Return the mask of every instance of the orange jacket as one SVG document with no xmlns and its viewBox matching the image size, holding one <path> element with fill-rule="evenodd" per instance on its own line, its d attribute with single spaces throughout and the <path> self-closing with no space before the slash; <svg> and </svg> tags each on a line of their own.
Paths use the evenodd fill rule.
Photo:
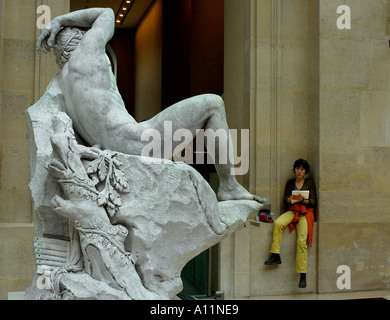
<svg viewBox="0 0 390 320">
<path fill-rule="evenodd" d="M 306 218 L 308 226 L 308 241 L 311 247 L 312 245 L 313 234 L 314 218 L 314 208 L 306 208 L 305 204 L 300 203 L 296 203 L 287 211 L 295 211 L 295 213 L 294 217 L 292 221 L 289 225 L 290 230 L 292 231 L 296 229 L 296 225 L 298 222 L 300 218 L 299 217 L 300 214 L 304 214 Z"/>
</svg>

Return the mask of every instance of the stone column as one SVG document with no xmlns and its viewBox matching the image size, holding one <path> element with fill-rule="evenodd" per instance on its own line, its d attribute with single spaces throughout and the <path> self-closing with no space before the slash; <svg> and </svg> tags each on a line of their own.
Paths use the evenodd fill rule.
<svg viewBox="0 0 390 320">
<path fill-rule="evenodd" d="M 286 179 L 293 177 L 291 170 L 293 161 L 300 157 L 306 158 L 312 165 L 312 176 L 316 183 L 319 200 L 318 217 L 313 248 L 309 250 L 309 283 L 314 285 L 305 291 L 325 293 L 349 290 L 339 288 L 336 283 L 341 274 L 337 272 L 339 266 L 344 265 L 350 269 L 351 290 L 356 291 L 389 289 L 390 278 L 389 251 L 390 160 L 389 101 L 390 50 L 389 45 L 389 1 L 344 0 L 343 4 L 351 8 L 351 29 L 337 29 L 337 9 L 341 2 L 337 0 L 252 0 L 236 3 L 226 0 L 226 39 L 225 100 L 231 128 L 251 128 L 251 156 L 249 177 L 243 179 L 246 187 L 264 197 L 271 197 L 273 211 L 278 215 L 282 212 L 281 200 Z M 221 261 L 225 264 L 221 269 L 221 288 L 225 290 L 226 296 L 243 297 L 271 294 L 297 293 L 297 280 L 288 268 L 272 274 L 261 266 L 268 254 L 272 225 L 261 224 L 259 228 L 250 223 L 221 244 Z M 286 253 L 286 262 L 293 269 L 293 244 Z M 275 277 L 285 277 L 278 285 L 275 281 Z M 289 245 L 288 235 L 284 244 Z"/>
<path fill-rule="evenodd" d="M 350 7 L 351 13 L 351 29 L 338 29 L 336 22 L 340 15 L 336 11 L 341 2 L 336 0 L 320 0 L 320 168 L 320 209 L 321 213 L 319 228 L 319 292 L 378 290 L 390 289 L 390 182 L 390 90 L 389 1 L 383 0 L 374 1 L 346 0 L 341 3 Z M 337 281 L 340 276 L 337 272 L 339 265 L 347 265 L 350 270 L 351 289 L 337 287 Z"/>
<path fill-rule="evenodd" d="M 0 0 L 0 54 L 1 58 L 0 79 L 1 90 L 0 111 L 0 200 L 1 204 L 0 215 L 0 299 L 7 299 L 8 292 L 24 291 L 31 280 L 34 269 L 34 260 L 32 246 L 32 242 L 34 235 L 33 216 L 30 192 L 28 185 L 30 181 L 30 147 L 25 112 L 37 99 L 44 92 L 54 73 L 53 60 L 36 52 L 35 47 L 36 39 L 40 31 L 36 27 L 37 13 L 37 7 L 42 4 L 50 7 L 52 17 L 69 11 L 69 0 L 39 0 L 35 1 L 27 0 Z"/>
<path fill-rule="evenodd" d="M 242 179 L 243 184 L 252 192 L 264 197 L 271 198 L 273 212 L 278 216 L 283 211 L 282 200 L 286 181 L 293 177 L 292 168 L 294 161 L 301 157 L 307 159 L 313 167 L 312 177 L 318 182 L 318 36 L 318 2 L 309 0 L 248 0 L 238 2 L 233 0 L 225 2 L 225 88 L 224 95 L 230 128 L 250 128 L 250 173 Z M 236 233 L 221 245 L 221 256 L 231 260 L 222 261 L 221 278 L 225 286 L 226 296 L 243 297 L 270 294 L 274 286 L 265 269 L 261 266 L 268 257 L 272 230 L 272 225 L 256 225 L 249 222 L 245 228 Z M 293 287 L 297 287 L 294 277 L 290 276 L 286 286 L 280 293 L 290 293 Z M 315 291 L 315 264 L 313 266 L 311 291 Z M 231 267 L 227 261 L 232 261 Z"/>
</svg>

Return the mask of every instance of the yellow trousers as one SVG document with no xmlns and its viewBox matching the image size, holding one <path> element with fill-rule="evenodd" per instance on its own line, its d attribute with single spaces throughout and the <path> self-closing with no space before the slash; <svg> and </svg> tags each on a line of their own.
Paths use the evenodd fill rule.
<svg viewBox="0 0 390 320">
<path fill-rule="evenodd" d="M 300 215 L 300 219 L 297 225 L 297 239 L 296 262 L 296 273 L 307 273 L 307 246 L 308 226 L 306 218 L 304 215 Z M 274 223 L 273 234 L 273 239 L 271 249 L 271 253 L 280 254 L 280 250 L 282 239 L 282 234 L 285 228 L 290 224 L 294 217 L 294 211 L 288 211 L 280 216 Z"/>
</svg>

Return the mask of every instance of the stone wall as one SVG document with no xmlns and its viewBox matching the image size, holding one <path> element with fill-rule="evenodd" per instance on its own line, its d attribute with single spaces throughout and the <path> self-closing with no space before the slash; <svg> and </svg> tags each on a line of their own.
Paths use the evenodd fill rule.
<svg viewBox="0 0 390 320">
<path fill-rule="evenodd" d="M 389 212 L 390 198 L 390 131 L 389 127 L 390 95 L 389 0 L 225 0 L 225 98 L 230 128 L 247 128 L 251 130 L 249 174 L 240 179 L 251 191 L 266 197 L 271 197 L 273 210 L 279 215 L 281 208 L 281 198 L 286 180 L 292 176 L 291 167 L 295 158 L 304 157 L 311 163 L 319 197 L 318 221 L 316 227 L 315 246 L 309 251 L 310 270 L 308 292 L 337 292 L 337 267 L 345 264 L 351 268 L 351 291 L 390 289 L 390 216 Z M 0 0 L 0 177 L 0 299 L 6 299 L 8 292 L 25 290 L 33 274 L 34 262 L 31 242 L 34 235 L 32 207 L 28 185 L 30 180 L 29 143 L 25 114 L 25 110 L 42 95 L 57 67 L 51 57 L 35 53 L 35 42 L 40 30 L 36 28 L 36 8 L 42 4 L 50 5 L 52 17 L 69 11 L 69 0 Z M 286 233 L 284 241 L 286 262 L 281 269 L 264 270 L 262 265 L 269 249 L 270 225 L 260 226 L 249 223 L 220 245 L 220 288 L 225 291 L 226 297 L 244 297 L 295 292 L 297 284 L 293 275 L 283 285 L 283 290 L 275 290 L 274 277 L 287 277 L 294 267 L 291 259 L 294 255 L 294 235 Z M 352 30 L 338 30 L 336 25 L 338 5 L 349 5 L 352 12 Z"/>
<path fill-rule="evenodd" d="M 385 289 L 390 289 L 390 183 L 390 131 L 389 127 L 390 113 L 390 83 L 389 12 L 390 1 L 384 0 L 366 1 L 362 0 L 321 0 L 320 5 L 320 167 L 320 210 L 321 214 L 319 229 L 319 292 L 333 292 L 338 290 L 336 283 L 338 276 L 335 271 L 339 265 L 348 265 L 351 269 L 351 289 L 355 291 Z M 352 23 L 350 30 L 339 30 L 336 25 L 336 8 L 342 4 L 348 5 L 351 9 Z"/>
<path fill-rule="evenodd" d="M 292 177 L 291 168 L 293 161 L 301 156 L 311 163 L 319 197 L 316 245 L 308 252 L 316 268 L 308 278 L 316 283 L 301 292 L 339 292 L 337 267 L 344 264 L 351 269 L 351 291 L 386 290 L 390 284 L 389 205 L 390 199 L 389 178 L 390 172 L 389 97 L 390 52 L 389 43 L 389 1 L 339 0 L 249 0 L 238 3 L 227 0 L 225 6 L 226 25 L 225 30 L 225 53 L 230 52 L 225 61 L 225 97 L 230 126 L 236 128 L 251 128 L 250 171 L 243 183 L 253 192 L 265 197 L 271 197 L 273 211 L 278 215 L 282 212 L 281 201 L 286 180 Z M 275 290 L 275 277 L 286 277 L 284 268 L 269 273 L 262 265 L 269 250 L 270 225 L 255 227 L 250 224 L 221 244 L 221 287 L 229 297 L 251 297 L 261 295 L 295 293 L 297 283 L 285 280 L 279 283 L 279 289 Z M 338 30 L 336 23 L 340 15 L 335 11 L 342 4 L 350 6 L 352 13 L 352 30 Z M 295 240 L 286 230 L 286 241 L 282 244 L 292 249 L 284 254 L 290 262 L 295 253 L 294 245 L 286 242 Z"/>
<path fill-rule="evenodd" d="M 31 280 L 34 270 L 34 258 L 32 244 L 34 233 L 32 206 L 30 192 L 28 185 L 30 181 L 30 147 L 25 112 L 44 92 L 56 69 L 55 62 L 51 56 L 46 57 L 36 52 L 36 39 L 40 32 L 36 26 L 37 16 L 36 12 L 39 5 L 48 5 L 51 9 L 52 17 L 67 12 L 69 8 L 69 0 L 0 0 L 0 55 L 1 59 L 0 88 L 1 95 L 0 106 L 0 203 L 0 299 L 7 299 L 7 292 L 24 291 Z"/>
<path fill-rule="evenodd" d="M 241 180 L 251 191 L 262 196 L 271 198 L 273 212 L 278 216 L 283 212 L 282 199 L 286 181 L 293 177 L 292 167 L 295 160 L 305 157 L 313 167 L 312 178 L 318 183 L 319 161 L 318 118 L 318 6 L 312 0 L 270 1 L 261 0 L 253 1 L 249 0 L 240 2 L 226 0 L 225 5 L 225 99 L 230 128 L 249 128 L 251 133 L 250 156 L 250 173 Z M 288 294 L 296 291 L 297 281 L 293 276 L 283 285 L 282 281 L 274 282 L 275 277 L 284 278 L 286 267 L 270 272 L 263 265 L 269 254 L 270 246 L 270 225 L 256 227 L 249 225 L 221 244 L 221 284 L 227 296 L 244 297 L 272 294 Z M 283 251 L 289 255 L 285 262 L 292 260 L 296 249 Z M 285 244 L 291 249 L 295 246 L 294 235 L 285 236 L 294 243 Z M 306 292 L 316 292 L 316 281 L 312 282 Z M 316 246 L 312 251 L 312 261 L 316 261 Z M 294 271 L 295 267 L 292 263 L 289 269 Z M 312 272 L 311 279 L 317 278 Z M 312 268 L 316 268 L 315 262 Z"/>
</svg>

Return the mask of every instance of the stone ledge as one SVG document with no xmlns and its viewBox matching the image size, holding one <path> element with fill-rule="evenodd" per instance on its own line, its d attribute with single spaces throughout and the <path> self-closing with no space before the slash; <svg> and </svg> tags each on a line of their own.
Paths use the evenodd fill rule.
<svg viewBox="0 0 390 320">
<path fill-rule="evenodd" d="M 251 244 L 250 247 L 251 274 L 250 284 L 251 282 L 250 295 L 253 296 L 279 295 L 317 293 L 317 230 L 318 226 L 315 222 L 313 233 L 313 246 L 308 248 L 308 261 L 307 288 L 303 289 L 298 288 L 299 276 L 295 271 L 296 237 L 296 231 L 291 232 L 287 227 L 283 233 L 283 237 L 281 249 L 281 254 L 282 264 L 274 266 L 265 266 L 264 262 L 269 258 L 272 239 L 273 224 L 252 222 L 250 221 L 249 225 L 250 239 Z"/>
</svg>

